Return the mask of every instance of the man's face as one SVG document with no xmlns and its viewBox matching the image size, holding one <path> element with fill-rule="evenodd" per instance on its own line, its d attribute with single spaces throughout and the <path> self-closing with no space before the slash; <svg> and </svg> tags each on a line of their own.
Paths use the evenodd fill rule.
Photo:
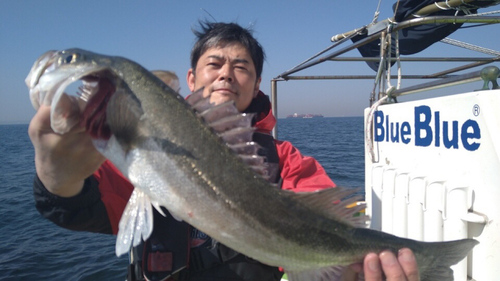
<svg viewBox="0 0 500 281">
<path fill-rule="evenodd" d="M 202 54 L 197 63 L 195 73 L 192 68 L 188 71 L 187 80 L 189 88 L 192 92 L 204 86 L 204 97 L 210 96 L 211 103 L 219 104 L 230 100 L 234 101 L 237 108 L 240 112 L 244 111 L 250 104 L 253 98 L 258 95 L 261 78 L 257 79 L 255 67 L 252 59 L 249 53 L 245 47 L 239 43 L 232 43 L 210 48 Z"/>
</svg>

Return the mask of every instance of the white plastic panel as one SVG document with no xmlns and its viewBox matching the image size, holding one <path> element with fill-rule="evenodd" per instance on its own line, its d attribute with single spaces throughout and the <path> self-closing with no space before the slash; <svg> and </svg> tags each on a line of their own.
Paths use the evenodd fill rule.
<svg viewBox="0 0 500 281">
<path fill-rule="evenodd" d="M 500 90 L 490 90 L 397 104 L 381 105 L 374 117 L 374 151 L 376 161 L 372 162 L 368 152 L 366 158 L 366 198 L 368 205 L 367 213 L 372 216 L 371 227 L 401 236 L 424 241 L 443 241 L 461 239 L 467 237 L 477 239 L 480 243 L 472 252 L 468 259 L 454 266 L 455 280 L 467 280 L 467 276 L 476 280 L 495 280 L 500 274 L 500 245 L 497 241 L 500 235 Z"/>
</svg>

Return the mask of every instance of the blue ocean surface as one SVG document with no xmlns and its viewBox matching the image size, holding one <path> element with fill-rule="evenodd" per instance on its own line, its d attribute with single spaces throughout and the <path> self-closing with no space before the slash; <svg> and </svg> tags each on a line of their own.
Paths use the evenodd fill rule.
<svg viewBox="0 0 500 281">
<path fill-rule="evenodd" d="M 356 188 L 360 188 L 364 193 L 364 130 L 363 117 L 338 117 L 330 118 L 326 117 L 324 118 L 287 118 L 278 120 L 277 139 L 289 141 L 300 150 L 303 155 L 315 157 L 325 169 L 328 174 L 338 186 L 342 186 Z"/>
<path fill-rule="evenodd" d="M 114 253 L 115 236 L 65 230 L 42 218 L 35 208 L 32 193 L 32 184 L 35 171 L 33 148 L 27 133 L 28 125 L 0 125 L 0 172 L 0 213 L 2 217 L 0 221 L 0 280 L 125 280 L 128 261 L 127 255 L 117 258 Z M 305 119 L 300 118 L 278 119 L 278 139 L 291 141 L 304 155 L 313 156 L 320 162 L 337 185 L 364 189 L 363 117 L 325 118 Z"/>
</svg>

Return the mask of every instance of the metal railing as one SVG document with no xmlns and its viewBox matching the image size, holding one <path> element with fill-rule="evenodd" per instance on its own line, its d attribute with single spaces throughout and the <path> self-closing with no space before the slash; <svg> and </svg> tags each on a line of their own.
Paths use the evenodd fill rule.
<svg viewBox="0 0 500 281">
<path fill-rule="evenodd" d="M 390 94 L 393 97 L 444 87 L 481 80 L 481 70 L 461 75 L 452 75 L 453 73 L 500 61 L 500 56 L 479 57 L 443 58 L 416 57 L 394 58 L 368 57 L 339 57 L 343 54 L 386 36 L 386 28 L 381 28 L 377 31 L 373 31 L 363 39 L 349 45 L 326 55 L 323 55 L 332 50 L 356 35 L 356 32 L 365 31 L 366 27 L 354 30 L 357 31 L 347 35 L 342 39 L 291 69 L 280 74 L 271 80 L 271 95 L 272 109 L 275 116 L 278 116 L 277 96 L 278 92 L 277 82 L 292 80 L 319 80 L 366 79 L 380 79 L 379 75 L 318 75 L 310 76 L 292 75 L 301 71 L 326 62 L 347 61 L 353 62 L 357 61 L 366 62 L 374 61 L 379 63 L 382 59 L 405 62 L 472 62 L 467 64 L 435 73 L 418 75 L 403 75 L 399 76 L 391 75 L 390 79 L 439 79 L 435 81 L 392 91 Z M 486 24 L 496 24 L 500 23 L 500 17 L 496 16 L 433 16 L 427 17 L 415 18 L 398 23 L 391 23 L 391 32 L 393 33 L 406 28 L 419 25 L 428 24 L 463 23 Z M 277 137 L 277 128 L 275 127 L 272 133 L 274 137 Z"/>
</svg>

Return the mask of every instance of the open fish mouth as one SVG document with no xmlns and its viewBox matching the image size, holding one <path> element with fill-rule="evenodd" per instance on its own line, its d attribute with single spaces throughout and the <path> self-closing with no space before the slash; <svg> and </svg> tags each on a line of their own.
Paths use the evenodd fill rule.
<svg viewBox="0 0 500 281">
<path fill-rule="evenodd" d="M 25 81 L 30 91 L 30 99 L 33 106 L 37 110 L 42 105 L 51 106 L 51 125 L 54 132 L 62 134 L 68 132 L 76 125 L 84 125 L 92 136 L 102 138 L 109 138 L 109 129 L 106 128 L 105 113 L 107 102 L 112 94 L 116 91 L 116 84 L 118 77 L 107 68 L 86 60 L 85 55 L 74 51 L 48 51 L 35 62 Z M 81 62 L 75 67 L 77 61 Z"/>
</svg>

